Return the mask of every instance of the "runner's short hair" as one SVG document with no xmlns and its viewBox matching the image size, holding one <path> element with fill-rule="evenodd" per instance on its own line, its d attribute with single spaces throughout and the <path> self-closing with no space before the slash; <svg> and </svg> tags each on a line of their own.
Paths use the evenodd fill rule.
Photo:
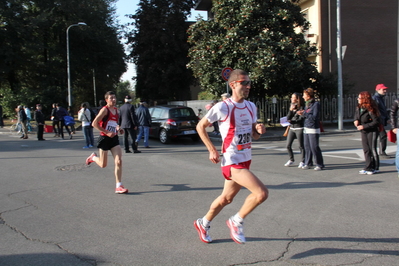
<svg viewBox="0 0 399 266">
<path fill-rule="evenodd" d="M 111 95 L 115 95 L 115 92 L 111 91 L 107 91 L 105 95 L 104 94 L 105 99 L 109 99 L 107 98 Z"/>
<path fill-rule="evenodd" d="M 229 83 L 234 82 L 232 81 L 236 81 L 240 79 L 240 75 L 243 75 L 248 76 L 248 73 L 245 71 L 241 69 L 236 69 L 232 71 L 229 77 L 228 82 Z"/>
</svg>

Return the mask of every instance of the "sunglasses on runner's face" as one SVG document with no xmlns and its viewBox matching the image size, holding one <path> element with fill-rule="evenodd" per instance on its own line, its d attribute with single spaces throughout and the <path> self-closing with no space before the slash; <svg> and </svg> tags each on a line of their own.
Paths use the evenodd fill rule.
<svg viewBox="0 0 399 266">
<path fill-rule="evenodd" d="M 246 86 L 251 85 L 251 81 L 243 80 L 239 80 L 237 81 L 233 81 L 239 83 L 244 86 Z"/>
</svg>

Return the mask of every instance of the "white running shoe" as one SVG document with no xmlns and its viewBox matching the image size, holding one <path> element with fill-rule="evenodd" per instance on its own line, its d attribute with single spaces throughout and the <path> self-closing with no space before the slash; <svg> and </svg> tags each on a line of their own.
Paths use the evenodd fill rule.
<svg viewBox="0 0 399 266">
<path fill-rule="evenodd" d="M 283 165 L 288 167 L 294 164 L 294 161 L 289 160 L 289 162 L 288 160 L 286 164 L 285 162 L 285 165 Z"/>
<path fill-rule="evenodd" d="M 209 236 L 208 232 L 210 228 L 211 227 L 204 227 L 202 223 L 202 218 L 200 218 L 195 221 L 194 222 L 194 226 L 198 232 L 201 241 L 202 241 L 205 243 L 211 243 L 212 241 L 211 237 Z"/>
<path fill-rule="evenodd" d="M 241 244 L 245 244 L 246 240 L 243 231 L 243 224 L 238 224 L 233 221 L 233 217 L 230 217 L 226 222 L 226 223 L 230 230 L 230 233 L 231 237 L 236 243 Z"/>
<path fill-rule="evenodd" d="M 298 166 L 298 168 L 302 168 L 306 165 L 302 162 L 300 162 Z"/>
<path fill-rule="evenodd" d="M 323 169 L 321 167 L 317 166 L 313 169 L 316 171 L 321 171 Z"/>
<path fill-rule="evenodd" d="M 308 165 L 305 165 L 301 168 L 305 170 L 309 169 L 309 166 Z"/>
</svg>

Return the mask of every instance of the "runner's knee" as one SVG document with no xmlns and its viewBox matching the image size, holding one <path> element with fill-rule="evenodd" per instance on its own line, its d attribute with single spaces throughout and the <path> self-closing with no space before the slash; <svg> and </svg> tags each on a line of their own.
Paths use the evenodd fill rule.
<svg viewBox="0 0 399 266">
<path fill-rule="evenodd" d="M 233 197 L 223 196 L 220 198 L 220 204 L 223 206 L 225 206 L 231 203 L 232 203 L 233 199 Z"/>
<path fill-rule="evenodd" d="M 265 186 L 264 190 L 263 190 L 256 194 L 256 197 L 259 204 L 265 201 L 268 197 L 268 190 Z"/>
</svg>

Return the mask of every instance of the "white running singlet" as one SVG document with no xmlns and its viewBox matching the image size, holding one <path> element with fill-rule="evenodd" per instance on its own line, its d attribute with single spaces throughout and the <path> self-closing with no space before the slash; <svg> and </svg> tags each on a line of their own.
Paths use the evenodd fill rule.
<svg viewBox="0 0 399 266">
<path fill-rule="evenodd" d="M 221 166 L 233 165 L 251 160 L 252 129 L 252 125 L 257 122 L 256 109 L 255 104 L 249 101 L 244 100 L 243 104 L 235 102 L 230 98 L 213 106 L 205 116 L 211 124 L 212 122 L 218 121 L 220 133 L 223 141 L 222 149 L 223 157 L 221 164 Z"/>
</svg>

